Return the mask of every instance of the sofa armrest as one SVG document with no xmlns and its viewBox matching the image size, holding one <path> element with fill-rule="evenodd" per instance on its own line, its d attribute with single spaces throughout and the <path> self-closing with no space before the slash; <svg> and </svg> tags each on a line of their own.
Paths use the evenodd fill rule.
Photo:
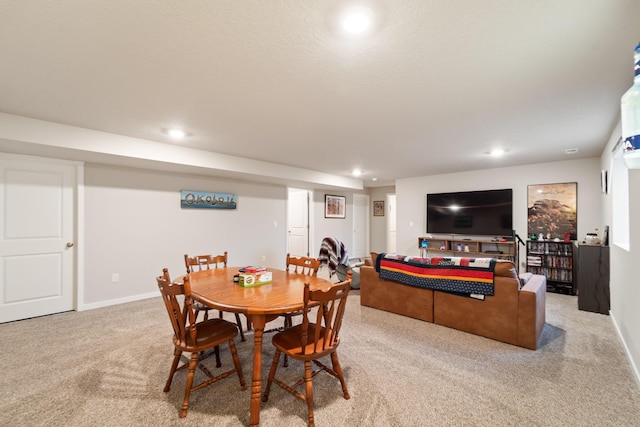
<svg viewBox="0 0 640 427">
<path fill-rule="evenodd" d="M 518 295 L 518 345 L 527 348 L 536 350 L 540 336 L 545 323 L 546 309 L 546 277 L 542 275 L 538 275 L 534 274 L 519 291 Z"/>
</svg>

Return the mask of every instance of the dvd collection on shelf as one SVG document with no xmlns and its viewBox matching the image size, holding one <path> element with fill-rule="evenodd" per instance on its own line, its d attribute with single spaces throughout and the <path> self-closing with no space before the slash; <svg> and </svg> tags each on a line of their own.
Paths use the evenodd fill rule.
<svg viewBox="0 0 640 427">
<path fill-rule="evenodd" d="M 527 241 L 527 271 L 536 274 L 540 274 L 546 276 L 547 280 L 547 290 L 553 292 L 570 293 L 575 295 L 577 290 L 575 285 L 574 264 L 574 242 L 540 241 Z"/>
</svg>

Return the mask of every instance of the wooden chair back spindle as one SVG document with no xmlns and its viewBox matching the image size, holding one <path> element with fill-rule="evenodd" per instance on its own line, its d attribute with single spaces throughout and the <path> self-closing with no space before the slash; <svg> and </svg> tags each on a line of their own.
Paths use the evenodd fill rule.
<svg viewBox="0 0 640 427">
<path fill-rule="evenodd" d="M 316 277 L 320 266 L 320 262 L 317 258 L 303 257 L 294 257 L 287 253 L 286 260 L 286 271 L 301 274 L 312 276 Z"/>
<path fill-rule="evenodd" d="M 190 257 L 188 254 L 184 254 L 185 265 L 188 273 L 192 272 L 197 271 L 207 270 L 213 268 L 218 268 L 222 266 L 227 267 L 228 255 L 227 251 L 225 251 L 224 254 L 214 256 L 209 254 L 205 255 L 198 255 Z"/>
</svg>

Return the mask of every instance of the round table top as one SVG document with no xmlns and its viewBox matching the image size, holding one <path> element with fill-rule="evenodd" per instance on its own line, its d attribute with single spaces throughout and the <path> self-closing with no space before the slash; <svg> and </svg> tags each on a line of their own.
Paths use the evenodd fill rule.
<svg viewBox="0 0 640 427">
<path fill-rule="evenodd" d="M 189 273 L 192 297 L 210 307 L 226 311 L 250 314 L 281 314 L 296 311 L 303 308 L 304 283 L 310 283 L 311 289 L 328 288 L 334 284 L 321 278 L 269 268 L 266 270 L 272 273 L 272 283 L 248 287 L 243 287 L 233 281 L 234 275 L 238 274 L 241 267 L 226 267 Z"/>
</svg>

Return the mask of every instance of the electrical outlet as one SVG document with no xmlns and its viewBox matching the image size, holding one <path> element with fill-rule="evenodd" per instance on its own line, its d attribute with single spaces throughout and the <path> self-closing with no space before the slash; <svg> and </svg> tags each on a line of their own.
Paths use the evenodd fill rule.
<svg viewBox="0 0 640 427">
<path fill-rule="evenodd" d="M 112 273 L 112 283 L 114 283 L 119 282 L 120 278 L 119 280 L 119 273 Z"/>
<path fill-rule="evenodd" d="M 265 262 L 266 260 L 266 255 L 263 255 L 262 258 L 262 262 Z"/>
</svg>

